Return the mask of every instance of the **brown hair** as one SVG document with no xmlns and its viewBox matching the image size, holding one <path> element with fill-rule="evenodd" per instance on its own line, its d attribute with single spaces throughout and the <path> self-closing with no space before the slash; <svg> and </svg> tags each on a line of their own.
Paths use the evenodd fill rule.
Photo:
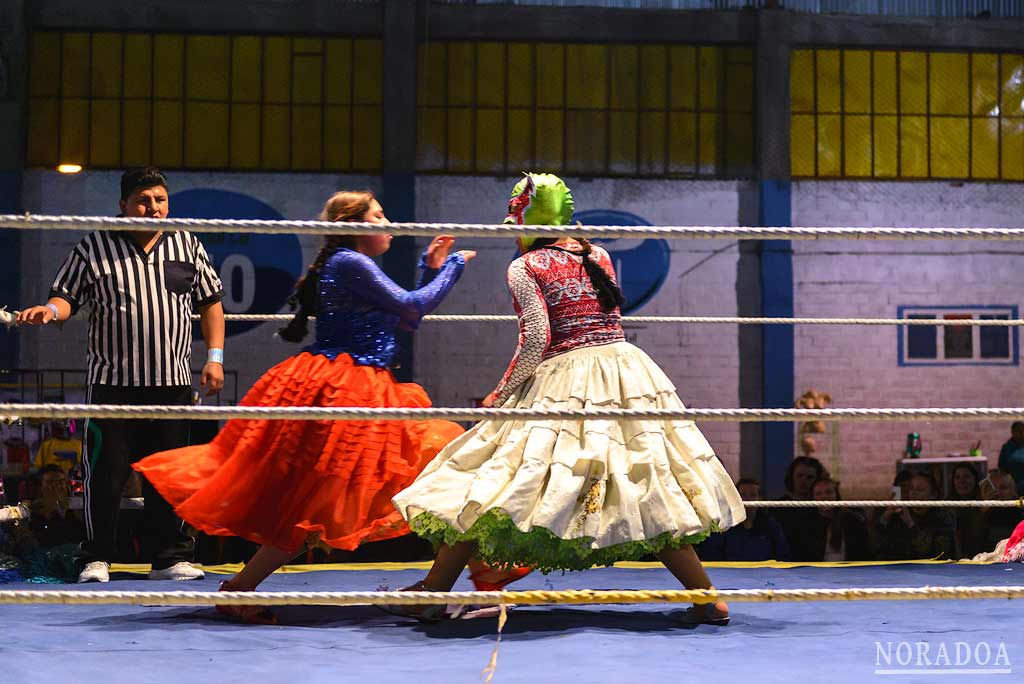
<svg viewBox="0 0 1024 684">
<path fill-rule="evenodd" d="M 619 287 L 608 273 L 595 261 L 591 258 L 592 246 L 587 239 L 575 236 L 573 237 L 583 248 L 581 252 L 569 252 L 581 254 L 584 268 L 596 293 L 602 311 L 607 313 L 624 304 L 625 300 Z M 545 247 L 552 247 L 558 238 L 540 238 L 534 240 L 527 251 L 531 251 Z"/>
<path fill-rule="evenodd" d="M 343 235 L 330 235 L 325 238 L 324 243 L 316 258 L 302 278 L 298 281 L 288 302 L 292 310 L 298 308 L 298 312 L 286 326 L 278 331 L 278 335 L 283 339 L 290 342 L 300 342 L 308 333 L 308 318 L 317 312 L 318 289 L 320 272 L 327 260 L 341 247 L 355 248 L 355 236 Z M 330 222 L 341 221 L 357 221 L 363 218 L 376 198 L 372 192 L 367 191 L 340 191 L 331 196 L 325 204 L 317 220 Z"/>
</svg>

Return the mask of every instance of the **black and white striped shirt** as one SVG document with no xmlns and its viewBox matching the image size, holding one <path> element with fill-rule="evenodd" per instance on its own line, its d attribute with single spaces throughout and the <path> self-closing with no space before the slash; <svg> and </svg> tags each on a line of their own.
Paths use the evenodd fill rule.
<svg viewBox="0 0 1024 684">
<path fill-rule="evenodd" d="M 133 241 L 127 232 L 97 231 L 86 236 L 65 259 L 52 285 L 50 295 L 69 301 L 73 313 L 86 304 L 91 305 L 88 345 L 88 384 L 142 387 L 191 385 L 190 358 L 193 326 L 191 318 L 196 306 L 202 307 L 219 301 L 223 295 L 222 284 L 203 246 L 195 236 L 187 232 L 164 232 L 148 254 Z"/>
</svg>

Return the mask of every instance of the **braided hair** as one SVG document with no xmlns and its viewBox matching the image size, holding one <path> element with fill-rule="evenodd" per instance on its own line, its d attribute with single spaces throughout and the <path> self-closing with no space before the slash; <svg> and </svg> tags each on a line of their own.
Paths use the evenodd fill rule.
<svg viewBox="0 0 1024 684">
<path fill-rule="evenodd" d="M 278 336 L 287 341 L 297 343 L 304 339 L 308 333 L 308 318 L 317 314 L 320 272 L 327 260 L 340 248 L 355 248 L 355 237 L 346 235 L 330 235 L 325 238 L 324 243 L 316 258 L 296 284 L 293 293 L 288 300 L 291 310 L 299 309 L 290 322 L 278 331 Z M 342 191 L 334 194 L 327 201 L 318 218 L 321 221 L 359 221 L 369 211 L 375 197 L 371 191 Z"/>
<path fill-rule="evenodd" d="M 601 265 L 591 258 L 592 252 L 592 245 L 587 239 L 579 237 L 573 237 L 584 248 L 579 252 L 572 251 L 568 252 L 581 255 L 584 268 L 596 293 L 602 311 L 606 313 L 613 311 L 616 307 L 620 307 L 625 303 L 625 299 L 619 287 Z M 544 247 L 552 247 L 558 238 L 538 238 L 531 243 L 527 252 Z"/>
</svg>

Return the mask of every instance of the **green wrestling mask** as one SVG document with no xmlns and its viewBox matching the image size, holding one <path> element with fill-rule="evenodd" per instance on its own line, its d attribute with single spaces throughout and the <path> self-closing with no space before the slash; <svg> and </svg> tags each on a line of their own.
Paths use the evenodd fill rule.
<svg viewBox="0 0 1024 684">
<path fill-rule="evenodd" d="M 513 188 L 506 217 L 503 223 L 521 225 L 569 225 L 574 211 L 574 200 L 571 192 L 562 179 L 552 174 L 542 173 L 525 173 L 523 178 Z M 537 237 L 521 236 L 519 239 L 522 250 L 527 250 Z"/>
</svg>

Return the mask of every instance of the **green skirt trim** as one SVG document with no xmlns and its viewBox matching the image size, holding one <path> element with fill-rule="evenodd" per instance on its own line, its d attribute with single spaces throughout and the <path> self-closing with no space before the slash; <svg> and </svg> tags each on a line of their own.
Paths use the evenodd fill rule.
<svg viewBox="0 0 1024 684">
<path fill-rule="evenodd" d="M 545 528 L 535 527 L 527 532 L 520 531 L 504 511 L 492 509 L 483 514 L 466 532 L 460 532 L 446 522 L 429 512 L 420 513 L 409 522 L 411 529 L 418 535 L 436 544 L 454 544 L 467 541 L 475 542 L 478 547 L 478 555 L 493 566 L 527 565 L 545 574 L 555 570 L 568 571 L 584 570 L 594 566 L 609 566 L 619 561 L 635 561 L 663 551 L 701 542 L 711 534 L 720 531 L 716 524 L 696 534 L 676 536 L 667 531 L 652 539 L 625 542 L 602 548 L 591 548 L 592 538 L 561 539 Z"/>
</svg>

